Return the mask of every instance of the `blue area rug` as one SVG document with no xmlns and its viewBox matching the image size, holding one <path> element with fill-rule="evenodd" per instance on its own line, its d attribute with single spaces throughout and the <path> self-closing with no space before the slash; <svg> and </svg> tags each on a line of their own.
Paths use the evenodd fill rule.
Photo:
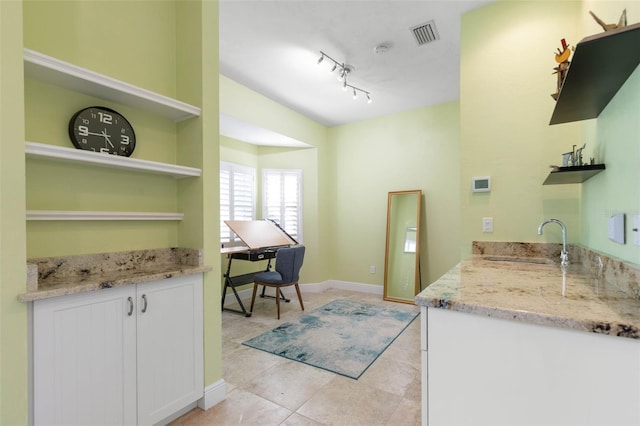
<svg viewBox="0 0 640 426">
<path fill-rule="evenodd" d="M 307 314 L 302 315 L 297 321 L 288 322 L 242 343 L 248 346 L 333 372 L 357 380 L 367 369 L 419 314 L 420 312 L 395 309 L 384 306 L 368 304 L 346 300 L 335 300 Z"/>
</svg>

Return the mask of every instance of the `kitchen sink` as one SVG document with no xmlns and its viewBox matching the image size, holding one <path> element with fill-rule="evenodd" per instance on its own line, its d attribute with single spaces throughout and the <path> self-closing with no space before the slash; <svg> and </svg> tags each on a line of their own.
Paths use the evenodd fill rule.
<svg viewBox="0 0 640 426">
<path fill-rule="evenodd" d="M 542 264 L 553 264 L 558 263 L 551 259 L 547 258 L 527 257 L 502 256 L 483 256 L 483 259 L 489 261 L 515 262 L 519 263 Z"/>
</svg>

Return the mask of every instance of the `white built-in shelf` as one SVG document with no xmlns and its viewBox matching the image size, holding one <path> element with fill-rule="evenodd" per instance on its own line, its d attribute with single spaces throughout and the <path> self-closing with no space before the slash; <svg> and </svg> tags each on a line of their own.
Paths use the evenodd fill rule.
<svg viewBox="0 0 640 426">
<path fill-rule="evenodd" d="M 179 221 L 183 219 L 184 213 L 146 212 L 127 212 L 95 211 L 68 211 L 46 210 L 26 210 L 27 221 Z"/>
<path fill-rule="evenodd" d="M 25 151 L 27 156 L 31 157 L 51 159 L 60 161 L 81 163 L 119 169 L 125 169 L 149 173 L 169 175 L 177 179 L 189 177 L 196 177 L 201 175 L 201 170 L 196 168 L 132 158 L 88 151 L 45 144 L 34 142 L 26 142 Z"/>
<path fill-rule="evenodd" d="M 201 108 L 174 99 L 86 69 L 29 49 L 24 49 L 24 76 L 82 93 L 161 115 L 170 118 L 177 122 L 201 115 Z"/>
</svg>

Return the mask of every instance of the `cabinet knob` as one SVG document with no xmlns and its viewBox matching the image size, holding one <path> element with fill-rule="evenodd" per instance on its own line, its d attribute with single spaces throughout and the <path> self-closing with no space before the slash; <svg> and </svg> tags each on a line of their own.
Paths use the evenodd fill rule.
<svg viewBox="0 0 640 426">
<path fill-rule="evenodd" d="M 148 303 L 146 296 L 146 294 L 144 294 L 141 296 L 144 303 L 143 307 L 141 311 L 143 313 L 145 313 L 147 311 Z"/>
<path fill-rule="evenodd" d="M 134 308 L 133 300 L 132 297 L 128 297 L 129 307 L 128 316 L 132 316 Z"/>
</svg>

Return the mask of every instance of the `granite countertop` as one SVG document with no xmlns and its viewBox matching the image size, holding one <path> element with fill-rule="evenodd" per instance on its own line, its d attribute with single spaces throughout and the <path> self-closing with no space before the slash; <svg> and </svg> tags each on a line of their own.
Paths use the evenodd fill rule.
<svg viewBox="0 0 640 426">
<path fill-rule="evenodd" d="M 554 245 L 537 245 L 533 243 L 475 243 L 472 257 L 461 262 L 415 297 L 416 304 L 429 308 L 447 309 L 486 316 L 631 338 L 640 340 L 640 267 L 616 260 L 578 246 L 571 246 L 569 251 L 572 263 L 564 270 L 559 263 L 559 248 Z"/>
<path fill-rule="evenodd" d="M 58 257 L 27 259 L 27 292 L 18 296 L 19 301 L 26 302 L 129 285 L 210 271 L 212 268 L 203 264 L 202 250 L 184 248 L 157 249 Z"/>
</svg>

